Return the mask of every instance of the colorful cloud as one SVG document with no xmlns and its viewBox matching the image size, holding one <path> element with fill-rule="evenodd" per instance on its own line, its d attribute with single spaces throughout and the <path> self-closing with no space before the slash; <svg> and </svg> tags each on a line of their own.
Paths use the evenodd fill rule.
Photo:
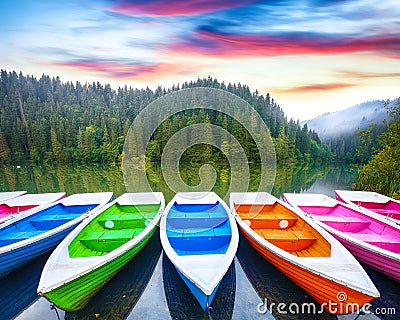
<svg viewBox="0 0 400 320">
<path fill-rule="evenodd" d="M 131 63 L 133 64 L 115 61 L 93 60 L 75 60 L 77 61 L 61 62 L 53 64 L 60 67 L 66 67 L 83 70 L 100 74 L 108 78 L 118 80 L 129 80 L 138 79 L 142 81 L 151 81 L 175 74 L 184 74 L 197 68 L 196 66 L 190 66 L 186 64 L 162 63 L 145 64 Z"/>
<path fill-rule="evenodd" d="M 347 36 L 348 37 L 330 36 L 320 34 L 300 33 L 264 34 L 236 34 L 220 33 L 205 29 L 196 32 L 196 34 L 187 38 L 183 42 L 171 45 L 170 50 L 188 53 L 195 53 L 209 56 L 229 58 L 246 57 L 274 56 L 293 55 L 316 54 L 339 54 L 369 52 L 376 55 L 388 57 L 396 59 L 400 59 L 400 43 L 398 35 L 388 35 L 357 37 Z"/>
<path fill-rule="evenodd" d="M 393 98 L 399 95 L 400 45 L 400 8 L 398 0 L 373 1 L 369 0 L 219 0 L 167 0 L 69 0 L 65 2 L 51 0 L 31 1 L 2 0 L 0 4 L 0 35 L 4 45 L 0 47 L 2 68 L 40 75 L 44 72 L 70 80 L 107 82 L 116 87 L 122 84 L 169 86 L 173 83 L 182 82 L 210 75 L 225 83 L 242 82 L 262 92 L 280 93 L 276 97 L 288 111 L 291 107 L 294 115 L 303 117 L 305 112 L 298 114 L 300 103 L 306 108 L 336 108 L 345 101 L 350 104 L 369 99 Z M 304 92 L 299 102 L 299 92 Z"/>
<path fill-rule="evenodd" d="M 350 71 L 338 71 L 339 76 L 344 76 L 347 78 L 365 79 L 376 78 L 395 78 L 400 79 L 400 72 L 370 72 Z"/>
<path fill-rule="evenodd" d="M 169 1 L 159 0 L 117 0 L 115 5 L 110 8 L 110 11 L 128 15 L 140 15 L 163 16 L 194 15 L 208 13 L 242 6 L 251 4 L 257 1 L 252 0 L 221 0 L 217 1 L 213 0 L 173 0 Z"/>
<path fill-rule="evenodd" d="M 306 92 L 325 91 L 331 91 L 344 89 L 349 88 L 356 86 L 355 84 L 345 83 L 327 83 L 323 84 L 312 84 L 287 88 L 282 88 L 273 90 L 274 92 L 279 93 L 302 93 Z"/>
</svg>

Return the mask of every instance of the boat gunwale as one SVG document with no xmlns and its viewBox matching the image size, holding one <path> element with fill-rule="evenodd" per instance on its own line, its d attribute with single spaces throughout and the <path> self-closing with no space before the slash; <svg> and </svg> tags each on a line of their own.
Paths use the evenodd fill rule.
<svg viewBox="0 0 400 320">
<path fill-rule="evenodd" d="M 27 194 L 27 191 L 3 191 L 5 192 L 0 192 L 0 195 L 3 194 L 7 193 L 11 195 L 7 198 L 2 199 L 0 200 L 0 204 L 4 204 L 4 202 L 5 202 L 12 199 L 19 197 L 25 194 Z"/>
<path fill-rule="evenodd" d="M 359 200 L 361 202 L 369 202 L 382 204 L 386 204 L 391 201 L 400 204 L 400 201 L 396 199 L 390 197 L 373 191 L 343 190 L 335 190 L 335 194 L 337 195 L 344 200 L 345 200 L 345 203 L 350 203 L 347 201 L 349 201 L 355 204 L 354 201 L 357 201 L 357 199 L 351 197 L 351 193 L 355 192 L 360 193 L 370 194 L 370 195 L 374 194 L 378 195 L 378 198 L 382 198 L 382 201 L 374 201 L 368 198 L 361 201 Z"/>
<path fill-rule="evenodd" d="M 374 217 L 383 218 L 387 221 L 388 221 L 397 225 L 400 225 L 400 219 L 393 218 L 393 217 L 388 215 L 382 214 L 376 212 L 371 209 L 364 207 L 359 204 L 357 204 L 355 199 L 351 199 L 351 197 L 346 195 L 347 192 L 367 192 L 377 194 L 380 196 L 384 197 L 387 201 L 383 202 L 375 201 L 360 201 L 362 202 L 366 202 L 384 204 L 388 204 L 389 202 L 393 202 L 400 205 L 400 201 L 396 199 L 380 194 L 375 192 L 363 191 L 336 190 L 335 189 L 335 194 L 336 200 L 342 203 L 357 207 L 359 209 L 369 214 Z M 341 199 L 337 199 L 337 196 L 341 197 L 339 198 Z M 345 192 L 345 194 L 342 193 Z"/>
<path fill-rule="evenodd" d="M 67 196 L 65 192 L 51 192 L 49 193 L 39 193 L 35 194 L 27 193 L 14 198 L 8 199 L 0 204 L 2 205 L 6 205 L 10 208 L 21 206 L 27 206 L 32 205 L 37 206 L 50 204 L 63 199 Z M 14 202 L 19 201 L 21 200 L 24 201 L 22 204 L 20 202 L 14 204 Z M 26 200 L 30 198 L 34 198 L 32 200 L 28 201 Z M 40 199 L 35 199 L 35 198 L 39 198 Z"/>
</svg>

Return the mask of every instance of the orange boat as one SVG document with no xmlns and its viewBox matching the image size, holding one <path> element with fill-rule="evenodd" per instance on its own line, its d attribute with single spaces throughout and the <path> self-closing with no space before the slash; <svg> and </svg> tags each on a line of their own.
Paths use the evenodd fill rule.
<svg viewBox="0 0 400 320">
<path fill-rule="evenodd" d="M 346 248 L 303 213 L 294 209 L 287 204 L 266 192 L 259 192 L 255 193 L 230 193 L 230 205 L 241 231 L 255 249 L 266 259 L 298 285 L 311 295 L 326 311 L 337 315 L 352 313 L 379 296 L 379 292 L 357 260 L 348 252 Z"/>
</svg>

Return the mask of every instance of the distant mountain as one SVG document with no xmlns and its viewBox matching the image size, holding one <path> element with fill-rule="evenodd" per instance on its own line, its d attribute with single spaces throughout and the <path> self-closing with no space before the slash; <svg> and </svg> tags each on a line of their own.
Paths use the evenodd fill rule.
<svg viewBox="0 0 400 320">
<path fill-rule="evenodd" d="M 384 105 L 385 101 L 381 100 L 375 100 L 373 101 L 365 102 L 346 109 L 335 112 L 326 113 L 311 120 L 304 121 L 302 124 L 303 126 L 306 122 L 309 129 L 315 130 L 323 141 L 329 140 L 331 138 L 355 133 L 361 130 L 365 130 L 372 123 L 382 124 L 383 120 L 389 118 L 387 111 Z"/>
<path fill-rule="evenodd" d="M 301 125 L 307 124 L 308 128 L 315 131 L 323 142 L 327 144 L 335 155 L 337 160 L 354 163 L 364 162 L 369 160 L 372 154 L 373 149 L 379 147 L 377 136 L 385 130 L 384 119 L 390 119 L 385 106 L 385 102 L 391 103 L 391 101 L 375 100 L 376 101 L 365 102 L 349 108 L 336 112 L 326 113 L 313 119 L 302 122 Z M 360 144 L 359 131 L 367 129 L 369 125 L 374 123 L 379 124 L 372 134 L 373 139 L 369 144 L 368 148 L 361 156 L 357 152 L 357 148 Z"/>
</svg>

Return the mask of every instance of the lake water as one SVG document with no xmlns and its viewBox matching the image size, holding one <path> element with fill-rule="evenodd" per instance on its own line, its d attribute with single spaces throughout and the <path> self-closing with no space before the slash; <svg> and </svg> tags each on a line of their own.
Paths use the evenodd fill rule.
<svg viewBox="0 0 400 320">
<path fill-rule="evenodd" d="M 163 253 L 157 233 L 148 245 L 97 294 L 85 308 L 75 313 L 67 313 L 52 306 L 46 299 L 37 297 L 36 290 L 42 269 L 49 255 L 43 256 L 0 281 L 0 319 L 39 320 L 50 319 L 208 319 L 208 314 L 202 311 L 198 304 L 169 261 Z M 314 301 L 306 293 L 264 259 L 241 237 L 238 252 L 234 262 L 224 278 L 213 302 L 212 319 L 335 319 L 336 317 L 326 313 L 314 315 L 267 313 L 260 313 L 258 308 L 266 298 L 268 302 L 301 304 Z M 26 190 L 30 193 L 64 191 L 68 194 L 83 192 L 113 191 L 116 198 L 126 191 L 122 174 L 118 166 L 40 167 L 0 167 L 0 191 Z M 334 189 L 349 189 L 354 180 L 354 169 L 348 166 L 331 167 L 286 165 L 277 168 L 277 175 L 272 193 L 279 197 L 285 192 L 316 192 L 334 196 Z M 399 319 L 400 309 L 400 284 L 365 266 L 371 278 L 381 292 L 382 297 L 374 301 L 371 309 L 387 313 L 395 310 L 397 315 L 360 315 L 357 319 Z M 154 168 L 148 172 L 148 177 L 155 190 L 164 192 L 167 202 L 174 196 L 159 178 L 159 168 Z M 227 189 L 226 182 L 216 184 L 215 191 L 221 195 Z M 358 315 L 354 314 L 339 317 L 339 319 L 355 319 Z"/>
</svg>

